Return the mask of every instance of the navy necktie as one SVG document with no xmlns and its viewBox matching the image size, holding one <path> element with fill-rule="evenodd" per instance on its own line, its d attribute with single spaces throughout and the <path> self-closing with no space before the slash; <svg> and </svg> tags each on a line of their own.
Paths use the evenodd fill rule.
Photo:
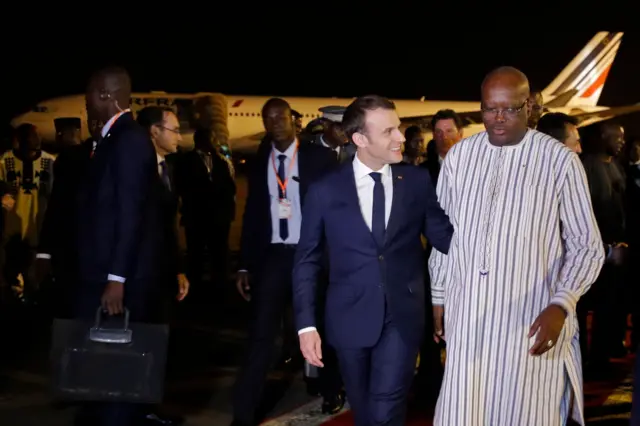
<svg viewBox="0 0 640 426">
<path fill-rule="evenodd" d="M 381 179 L 381 173 L 377 172 L 369 173 L 375 183 L 373 193 L 372 225 L 372 234 L 377 244 L 381 249 L 384 245 L 385 235 L 385 194 L 383 185 Z"/>
<path fill-rule="evenodd" d="M 281 153 L 278 157 L 279 161 L 278 174 L 280 182 L 284 184 L 286 178 L 285 169 L 285 162 L 287 156 Z M 288 220 L 285 218 L 281 218 L 279 226 L 281 240 L 286 241 L 289 235 L 288 228 Z M 283 192 L 279 184 L 278 186 L 279 198 L 284 200 L 286 197 L 286 193 Z"/>
<path fill-rule="evenodd" d="M 161 168 L 161 176 L 162 180 L 168 191 L 171 191 L 171 185 L 167 166 L 166 161 L 161 161 L 159 164 Z"/>
</svg>

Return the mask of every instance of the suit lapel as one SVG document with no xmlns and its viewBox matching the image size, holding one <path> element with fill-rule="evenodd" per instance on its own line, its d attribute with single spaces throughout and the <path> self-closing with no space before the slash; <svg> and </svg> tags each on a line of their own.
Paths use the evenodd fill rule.
<svg viewBox="0 0 640 426">
<path fill-rule="evenodd" d="M 343 163 L 343 172 L 345 183 L 344 187 L 346 192 L 345 195 L 345 201 L 349 210 L 359 225 L 356 225 L 362 228 L 363 232 L 366 232 L 369 236 L 373 245 L 377 246 L 375 239 L 364 218 L 360 206 L 353 166 L 351 162 Z"/>
<path fill-rule="evenodd" d="M 292 176 L 291 179 L 298 179 L 301 206 L 304 202 L 305 196 L 308 188 L 309 182 L 312 177 L 312 173 L 313 173 L 311 169 L 313 165 L 312 161 L 313 159 L 309 153 L 302 144 L 299 149 L 298 156 L 298 176 L 296 177 Z"/>
<path fill-rule="evenodd" d="M 402 167 L 393 164 L 391 167 L 393 187 L 393 191 L 392 206 L 389 220 L 387 226 L 385 236 L 385 244 L 387 244 L 400 225 L 404 216 L 404 208 L 405 184 L 402 173 Z"/>
</svg>

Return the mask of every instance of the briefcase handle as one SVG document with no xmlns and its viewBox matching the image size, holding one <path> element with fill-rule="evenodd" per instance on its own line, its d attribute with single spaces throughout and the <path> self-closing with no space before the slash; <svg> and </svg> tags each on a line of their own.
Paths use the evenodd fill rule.
<svg viewBox="0 0 640 426">
<path fill-rule="evenodd" d="M 91 341 L 103 343 L 113 343 L 122 344 L 131 343 L 132 337 L 132 330 L 129 329 L 129 311 L 126 307 L 124 310 L 124 329 L 110 329 L 101 327 L 103 308 L 100 306 L 96 312 L 95 326 L 90 329 L 89 338 Z"/>
</svg>

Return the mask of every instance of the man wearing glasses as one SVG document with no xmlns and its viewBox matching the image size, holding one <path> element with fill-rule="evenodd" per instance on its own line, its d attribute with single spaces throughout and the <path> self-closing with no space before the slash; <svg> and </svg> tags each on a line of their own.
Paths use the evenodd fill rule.
<svg viewBox="0 0 640 426">
<path fill-rule="evenodd" d="M 528 127 L 531 106 L 528 80 L 522 72 L 510 67 L 502 67 L 490 73 L 483 82 L 481 92 L 483 121 L 487 131 L 468 137 L 452 147 L 444 160 L 437 187 L 439 201 L 456 229 L 447 256 L 434 249 L 430 258 L 430 266 L 436 342 L 442 339 L 448 344 L 445 374 L 433 424 L 451 426 L 515 425 L 565 425 L 570 417 L 584 425 L 582 381 L 576 303 L 596 279 L 604 261 L 602 240 L 594 217 L 584 170 L 576 154 L 552 138 Z"/>
</svg>

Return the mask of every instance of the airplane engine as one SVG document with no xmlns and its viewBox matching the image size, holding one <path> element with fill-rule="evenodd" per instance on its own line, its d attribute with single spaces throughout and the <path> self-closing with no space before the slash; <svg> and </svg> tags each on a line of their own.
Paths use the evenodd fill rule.
<svg viewBox="0 0 640 426">
<path fill-rule="evenodd" d="M 195 103 L 196 118 L 199 125 L 206 128 L 211 128 L 216 134 L 221 145 L 227 146 L 229 138 L 228 119 L 228 108 L 226 98 L 220 94 L 214 94 L 198 98 Z"/>
</svg>

